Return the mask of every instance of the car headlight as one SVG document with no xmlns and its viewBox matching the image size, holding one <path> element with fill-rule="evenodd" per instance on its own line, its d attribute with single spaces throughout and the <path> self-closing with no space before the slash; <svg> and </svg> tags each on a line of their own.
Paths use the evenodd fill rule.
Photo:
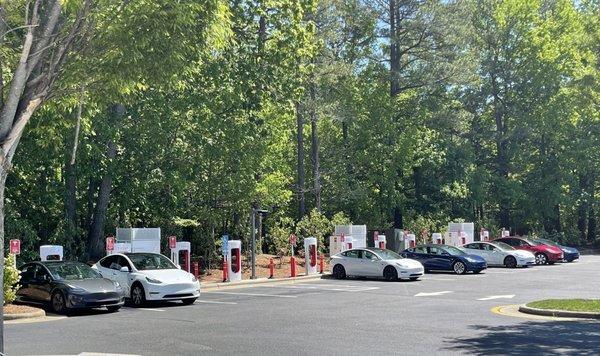
<svg viewBox="0 0 600 356">
<path fill-rule="evenodd" d="M 157 284 L 161 284 L 163 283 L 159 280 L 154 279 L 147 277 L 146 276 L 146 280 L 150 283 Z"/>
<path fill-rule="evenodd" d="M 466 257 L 466 259 L 468 262 L 475 263 L 480 262 L 479 260 L 469 257 Z"/>
</svg>

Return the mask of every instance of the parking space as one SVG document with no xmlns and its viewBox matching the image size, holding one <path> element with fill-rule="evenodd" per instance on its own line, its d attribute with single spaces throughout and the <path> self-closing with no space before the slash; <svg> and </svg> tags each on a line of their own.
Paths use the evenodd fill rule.
<svg viewBox="0 0 600 356">
<path fill-rule="evenodd" d="M 203 293 L 194 305 L 184 306 L 179 303 L 157 303 L 144 308 L 124 307 L 119 313 L 93 312 L 42 323 L 8 325 L 6 332 L 8 355 L 47 354 L 78 354 L 82 352 L 109 352 L 127 354 L 152 355 L 175 354 L 179 355 L 247 353 L 268 355 L 285 354 L 399 353 L 412 354 L 427 353 L 468 353 L 471 347 L 479 353 L 498 352 L 495 338 L 511 340 L 513 336 L 506 330 L 516 330 L 522 334 L 521 348 L 527 352 L 541 351 L 526 341 L 530 333 L 544 333 L 546 329 L 560 330 L 562 334 L 550 338 L 553 345 L 561 348 L 567 353 L 578 353 L 572 340 L 585 336 L 598 337 L 598 325 L 584 321 L 562 322 L 507 317 L 493 313 L 491 309 L 499 305 L 518 304 L 535 299 L 572 297 L 585 298 L 597 297 L 600 281 L 597 270 L 600 265 L 600 256 L 584 256 L 580 262 L 511 270 L 491 268 L 478 275 L 457 275 L 446 273 L 427 274 L 419 281 L 390 282 L 370 279 L 324 279 L 292 284 L 275 284 Z M 307 338 L 312 346 L 307 348 Z"/>
</svg>

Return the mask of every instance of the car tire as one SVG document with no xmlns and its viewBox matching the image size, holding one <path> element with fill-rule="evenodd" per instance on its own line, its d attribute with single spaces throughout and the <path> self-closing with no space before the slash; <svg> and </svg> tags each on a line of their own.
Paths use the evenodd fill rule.
<svg viewBox="0 0 600 356">
<path fill-rule="evenodd" d="M 195 303 L 193 302 L 195 302 L 197 298 L 188 298 L 180 300 L 182 301 L 183 305 L 191 305 Z"/>
<path fill-rule="evenodd" d="M 396 269 L 392 266 L 388 266 L 384 269 L 383 273 L 383 277 L 388 281 L 396 281 L 398 278 L 398 273 Z"/>
<path fill-rule="evenodd" d="M 345 269 L 342 265 L 338 264 L 334 266 L 333 271 L 333 276 L 337 279 L 345 279 L 346 277 L 346 273 Z"/>
<path fill-rule="evenodd" d="M 107 306 L 107 310 L 110 312 L 116 312 L 120 310 L 121 308 L 121 306 Z"/>
<path fill-rule="evenodd" d="M 515 257 L 513 256 L 508 256 L 504 259 L 504 263 L 505 267 L 510 268 L 516 268 L 517 266 L 517 261 Z"/>
<path fill-rule="evenodd" d="M 465 274 L 466 272 L 466 267 L 464 263 L 460 261 L 456 261 L 453 265 L 453 271 L 457 274 Z"/>
<path fill-rule="evenodd" d="M 535 259 L 536 265 L 543 265 L 548 263 L 548 259 L 546 255 L 543 253 L 536 253 L 535 255 Z"/>
<path fill-rule="evenodd" d="M 136 283 L 132 286 L 131 291 L 131 302 L 133 306 L 138 307 L 142 306 L 146 303 L 145 292 L 143 287 L 140 283 Z"/>
<path fill-rule="evenodd" d="M 573 262 L 575 260 L 571 258 L 572 259 L 566 259 L 566 262 L 569 263 Z"/>
<path fill-rule="evenodd" d="M 412 281 L 416 281 L 419 280 L 419 277 L 410 277 L 411 282 Z"/>
<path fill-rule="evenodd" d="M 59 314 L 63 314 L 65 313 L 67 309 L 66 304 L 66 300 L 63 293 L 60 291 L 54 291 L 51 297 L 51 303 L 52 309 L 55 313 Z"/>
</svg>

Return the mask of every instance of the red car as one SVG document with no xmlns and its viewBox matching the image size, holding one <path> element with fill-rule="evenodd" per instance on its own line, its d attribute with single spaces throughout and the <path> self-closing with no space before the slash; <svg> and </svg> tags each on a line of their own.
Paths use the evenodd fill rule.
<svg viewBox="0 0 600 356">
<path fill-rule="evenodd" d="M 493 241 L 498 241 L 503 242 L 515 248 L 516 249 L 529 251 L 535 255 L 535 260 L 537 265 L 549 264 L 553 264 L 562 260 L 563 258 L 563 251 L 558 247 L 536 242 L 527 238 L 517 237 L 506 237 L 502 238 L 499 238 Z"/>
</svg>

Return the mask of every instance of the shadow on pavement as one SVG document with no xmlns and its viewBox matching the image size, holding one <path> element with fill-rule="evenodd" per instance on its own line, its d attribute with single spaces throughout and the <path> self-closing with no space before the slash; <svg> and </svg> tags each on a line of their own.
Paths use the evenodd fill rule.
<svg viewBox="0 0 600 356">
<path fill-rule="evenodd" d="M 473 325 L 469 327 L 478 332 L 475 336 L 471 337 L 451 339 L 444 342 L 449 345 L 444 348 L 448 351 L 481 355 L 562 355 L 566 354 L 577 355 L 598 355 L 600 348 L 600 322 L 581 320 L 583 321 L 529 322 L 516 325 L 497 326 Z"/>
</svg>

